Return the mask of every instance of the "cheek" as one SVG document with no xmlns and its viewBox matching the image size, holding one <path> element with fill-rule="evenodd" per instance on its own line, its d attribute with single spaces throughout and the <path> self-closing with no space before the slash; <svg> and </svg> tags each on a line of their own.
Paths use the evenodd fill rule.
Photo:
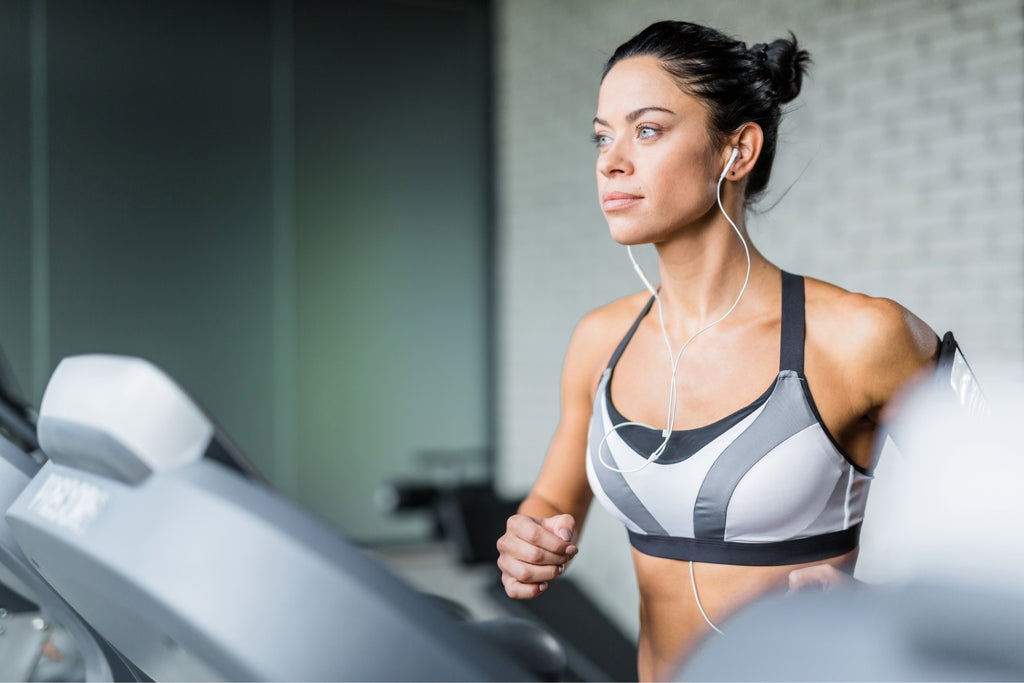
<svg viewBox="0 0 1024 683">
<path fill-rule="evenodd" d="M 649 180 L 665 194 L 666 199 L 673 202 L 690 201 L 696 196 L 701 196 L 706 192 L 709 185 L 710 174 L 707 167 L 707 161 L 705 156 L 697 153 L 682 153 L 661 158 L 656 165 L 652 166 L 652 174 Z M 714 187 L 713 182 L 710 187 Z"/>
</svg>

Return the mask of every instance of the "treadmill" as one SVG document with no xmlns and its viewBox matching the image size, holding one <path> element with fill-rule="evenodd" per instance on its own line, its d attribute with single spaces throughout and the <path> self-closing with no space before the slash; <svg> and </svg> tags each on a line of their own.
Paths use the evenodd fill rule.
<svg viewBox="0 0 1024 683">
<path fill-rule="evenodd" d="M 336 532 L 330 525 L 272 490 L 189 395 L 161 370 L 143 359 L 91 354 L 64 359 L 53 374 L 43 398 L 37 427 L 40 446 L 48 458 L 7 511 L 6 519 L 25 556 L 81 617 L 145 676 L 155 680 L 532 680 L 557 678 L 566 658 L 554 638 L 531 623 L 514 619 L 470 623 L 432 597 L 415 591 Z"/>
<path fill-rule="evenodd" d="M 63 664 L 50 664 L 50 674 L 59 677 L 70 674 L 92 681 L 105 681 L 135 679 L 117 654 L 108 647 L 41 576 L 17 543 L 5 519 L 0 519 L 0 608 L 2 615 L 3 638 L 0 642 L 0 677 L 4 680 L 24 680 L 43 673 L 42 650 L 48 639 L 65 635 L 74 641 L 74 648 L 62 650 Z M 18 391 L 3 354 L 0 350 L 0 510 L 7 510 L 36 475 L 45 459 L 39 451 L 36 437 L 34 412 Z"/>
</svg>

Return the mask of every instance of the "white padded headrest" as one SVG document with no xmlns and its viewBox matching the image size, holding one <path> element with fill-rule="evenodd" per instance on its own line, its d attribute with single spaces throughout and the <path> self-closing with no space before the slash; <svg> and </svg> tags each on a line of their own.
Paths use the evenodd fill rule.
<svg viewBox="0 0 1024 683">
<path fill-rule="evenodd" d="M 37 428 L 40 448 L 53 462 L 90 471 L 134 484 L 155 472 L 176 467 L 201 458 L 214 432 L 214 426 L 192 399 L 167 375 L 147 360 L 132 357 L 96 354 L 69 357 L 62 360 L 51 377 L 43 397 Z"/>
</svg>

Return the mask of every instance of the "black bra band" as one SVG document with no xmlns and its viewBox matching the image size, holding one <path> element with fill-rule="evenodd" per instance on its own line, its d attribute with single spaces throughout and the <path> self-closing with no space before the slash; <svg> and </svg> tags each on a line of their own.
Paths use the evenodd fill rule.
<svg viewBox="0 0 1024 683">
<path fill-rule="evenodd" d="M 771 566 L 812 562 L 842 555 L 857 547 L 861 525 L 858 523 L 844 530 L 810 537 L 773 542 L 759 543 L 679 538 L 664 536 L 647 535 L 629 531 L 630 543 L 638 550 L 647 555 L 666 558 L 720 564 L 755 566 Z"/>
</svg>

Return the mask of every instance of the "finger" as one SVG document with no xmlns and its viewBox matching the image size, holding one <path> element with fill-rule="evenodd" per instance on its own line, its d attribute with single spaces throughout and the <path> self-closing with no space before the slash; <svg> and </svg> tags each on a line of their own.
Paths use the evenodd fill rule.
<svg viewBox="0 0 1024 683">
<path fill-rule="evenodd" d="M 500 554 L 533 565 L 558 565 L 563 564 L 573 555 L 566 553 L 557 553 L 531 544 L 515 536 L 506 535 L 499 539 L 497 546 Z"/>
<path fill-rule="evenodd" d="M 535 598 L 547 589 L 547 583 L 535 584 L 525 584 L 518 581 L 511 577 L 502 576 L 502 581 L 505 588 L 506 595 L 513 599 L 523 600 Z"/>
<path fill-rule="evenodd" d="M 553 533 L 566 542 L 571 542 L 574 538 L 576 526 L 574 517 L 569 514 L 561 514 L 553 517 L 542 519 L 540 523 L 544 528 Z"/>
<path fill-rule="evenodd" d="M 565 553 L 569 544 L 554 532 L 543 525 L 544 520 L 540 520 L 523 515 L 514 515 L 507 521 L 507 535 L 511 535 L 521 539 L 529 544 L 554 553 Z"/>
<path fill-rule="evenodd" d="M 798 590 L 805 585 L 807 580 L 806 576 L 806 572 L 799 570 L 793 570 L 788 575 L 788 587 L 790 591 L 794 591 Z"/>
<path fill-rule="evenodd" d="M 522 583 L 538 584 L 552 580 L 559 575 L 559 565 L 532 565 L 507 556 L 499 556 L 498 565 L 502 572 Z"/>
<path fill-rule="evenodd" d="M 791 571 L 788 577 L 789 593 L 815 588 L 821 590 L 830 590 L 839 585 L 843 582 L 843 575 L 830 565 L 815 565 Z"/>
<path fill-rule="evenodd" d="M 521 597 L 529 597 L 539 595 L 549 588 L 547 583 L 539 584 L 525 584 L 520 581 L 517 581 L 504 572 L 502 575 L 502 584 L 505 588 L 505 592 L 509 594 Z"/>
<path fill-rule="evenodd" d="M 788 576 L 789 591 L 794 592 L 798 591 L 812 584 L 819 584 L 819 580 L 815 577 L 814 572 L 810 571 L 806 568 L 791 571 Z"/>
</svg>

